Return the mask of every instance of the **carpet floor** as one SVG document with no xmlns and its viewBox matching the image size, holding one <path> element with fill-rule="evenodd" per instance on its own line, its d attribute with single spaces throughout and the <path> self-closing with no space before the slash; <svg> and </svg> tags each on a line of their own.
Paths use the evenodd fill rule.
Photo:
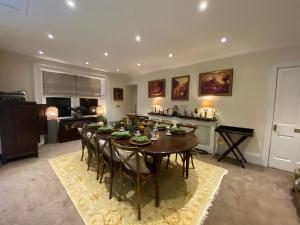
<svg viewBox="0 0 300 225">
<path fill-rule="evenodd" d="M 66 190 L 86 225 L 125 225 L 129 224 L 133 225 L 142 224 L 154 225 L 158 224 L 167 225 L 195 225 L 202 224 L 206 217 L 208 208 L 212 205 L 213 199 L 217 195 L 223 176 L 227 174 L 227 170 L 217 166 L 203 162 L 197 159 L 193 160 L 196 168 L 190 171 L 188 180 L 182 177 L 182 168 L 181 164 L 175 162 L 175 156 L 170 157 L 170 163 L 167 170 L 165 170 L 166 159 L 163 161 L 160 179 L 160 206 L 155 208 L 154 197 L 154 179 L 151 179 L 142 186 L 141 208 L 142 216 L 141 222 L 137 220 L 135 188 L 130 179 L 125 179 L 124 192 L 122 197 L 124 201 L 118 201 L 117 197 L 119 192 L 120 182 L 118 172 L 115 177 L 113 188 L 113 199 L 108 199 L 109 187 L 109 176 L 104 176 L 104 182 L 100 184 L 95 178 L 95 171 L 91 170 L 87 171 L 87 156 L 84 161 L 80 161 L 81 155 L 81 151 L 67 154 L 48 160 L 64 186 Z M 94 161 L 96 166 L 96 159 Z"/>
<path fill-rule="evenodd" d="M 1 196 L 0 213 L 0 225 L 85 225 L 60 181 L 51 167 L 48 160 L 57 156 L 75 151 L 81 146 L 79 141 L 61 144 L 52 144 L 40 146 L 40 158 L 29 158 L 9 163 L 0 167 L 0 192 Z M 275 225 L 280 225 L 284 224 L 293 225 L 299 225 L 300 223 L 290 190 L 294 174 L 274 169 L 248 164 L 246 169 L 241 169 L 234 160 L 226 159 L 222 162 L 218 162 L 209 155 L 195 156 L 202 161 L 210 163 L 227 169 L 230 173 L 223 178 L 220 192 L 213 203 L 213 207 L 209 210 L 209 214 L 204 224 L 207 225 L 266 225 L 270 224 Z"/>
</svg>

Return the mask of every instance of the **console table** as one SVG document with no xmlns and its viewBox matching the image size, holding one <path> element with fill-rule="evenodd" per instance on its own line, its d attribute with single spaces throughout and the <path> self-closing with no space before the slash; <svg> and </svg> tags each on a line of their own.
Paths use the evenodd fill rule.
<svg viewBox="0 0 300 225">
<path fill-rule="evenodd" d="M 58 141 L 61 142 L 65 142 L 77 140 L 81 138 L 77 128 L 81 127 L 85 124 L 86 124 L 99 121 L 98 120 L 98 117 L 86 117 L 78 119 L 73 118 L 69 119 L 60 119 L 59 122 Z"/>
<path fill-rule="evenodd" d="M 215 154 L 215 129 L 217 126 L 217 121 L 201 120 L 180 118 L 176 118 L 178 122 L 187 123 L 191 123 L 199 127 L 198 128 L 197 130 L 196 128 L 195 135 L 199 138 L 200 142 L 195 148 L 201 150 L 207 151 L 208 153 Z M 154 118 L 152 119 L 167 120 L 173 120 L 171 116 L 156 115 L 150 114 L 148 115 L 149 119 Z"/>
</svg>

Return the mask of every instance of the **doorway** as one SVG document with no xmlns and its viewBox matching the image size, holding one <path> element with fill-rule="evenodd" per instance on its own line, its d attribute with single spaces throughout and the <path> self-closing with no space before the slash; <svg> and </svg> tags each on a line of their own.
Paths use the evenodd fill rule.
<svg viewBox="0 0 300 225">
<path fill-rule="evenodd" d="M 128 113 L 133 113 L 137 114 L 138 112 L 138 85 L 136 84 L 132 84 L 134 85 L 128 85 L 129 100 L 128 103 Z"/>
<path fill-rule="evenodd" d="M 293 171 L 296 167 L 300 167 L 300 67 L 289 67 L 277 69 L 276 93 L 275 98 L 273 118 L 273 127 L 271 135 L 271 141 L 269 159 L 269 166 L 272 167 L 288 171 Z"/>
</svg>

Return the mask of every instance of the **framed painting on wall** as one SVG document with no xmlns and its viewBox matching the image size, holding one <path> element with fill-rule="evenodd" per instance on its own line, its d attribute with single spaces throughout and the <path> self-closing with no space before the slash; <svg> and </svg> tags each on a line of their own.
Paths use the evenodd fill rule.
<svg viewBox="0 0 300 225">
<path fill-rule="evenodd" d="M 210 72 L 202 73 L 199 74 L 199 96 L 207 95 L 224 96 L 230 96 L 232 95 L 233 75 L 233 69 L 225 69 L 227 70 L 222 70 Z"/>
<path fill-rule="evenodd" d="M 188 100 L 189 98 L 189 86 L 190 76 L 188 75 L 184 75 L 186 76 L 181 76 L 172 78 L 172 83 L 171 96 L 171 100 Z"/>
<path fill-rule="evenodd" d="M 156 80 L 148 81 L 148 98 L 161 97 L 165 97 L 165 89 L 166 79 L 162 79 L 160 80 Z"/>
<path fill-rule="evenodd" d="M 123 88 L 114 88 L 113 91 L 114 100 L 117 101 L 122 101 L 123 99 Z"/>
</svg>

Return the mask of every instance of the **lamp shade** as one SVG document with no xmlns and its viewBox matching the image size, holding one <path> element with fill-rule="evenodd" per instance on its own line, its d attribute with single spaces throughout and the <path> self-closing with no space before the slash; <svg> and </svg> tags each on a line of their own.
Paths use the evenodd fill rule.
<svg viewBox="0 0 300 225">
<path fill-rule="evenodd" d="M 99 115 L 103 115 L 103 110 L 104 112 L 103 106 L 100 105 L 96 107 L 96 114 Z"/>
<path fill-rule="evenodd" d="M 47 110 L 46 114 L 47 116 L 47 120 L 57 120 L 58 118 L 58 108 L 56 107 L 48 107 Z"/>
<path fill-rule="evenodd" d="M 201 107 L 206 108 L 211 108 L 212 107 L 212 103 L 209 101 L 205 101 L 207 100 L 203 101 L 201 104 Z"/>
</svg>

